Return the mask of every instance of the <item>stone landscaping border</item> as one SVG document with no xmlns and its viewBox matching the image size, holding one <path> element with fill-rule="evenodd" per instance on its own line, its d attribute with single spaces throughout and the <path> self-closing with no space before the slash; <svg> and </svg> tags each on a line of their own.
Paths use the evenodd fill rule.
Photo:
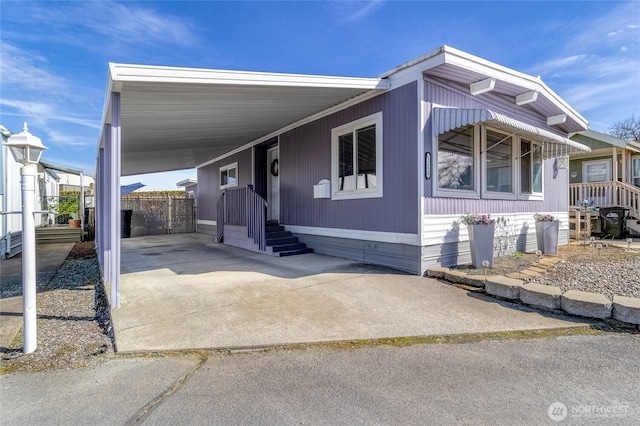
<svg viewBox="0 0 640 426">
<path fill-rule="evenodd" d="M 427 270 L 426 276 L 445 280 L 450 283 L 474 287 L 478 289 L 482 288 L 486 294 L 508 300 L 521 302 L 534 307 L 553 310 L 561 310 L 569 314 L 588 318 L 603 319 L 613 318 L 618 321 L 634 325 L 640 330 L 640 299 L 615 295 L 612 302 L 602 294 L 573 290 L 562 293 L 559 287 L 532 283 L 526 283 L 521 278 L 541 275 L 563 259 L 548 256 L 523 271 L 502 275 L 485 275 L 469 274 L 461 270 L 442 267 L 432 267 Z"/>
</svg>

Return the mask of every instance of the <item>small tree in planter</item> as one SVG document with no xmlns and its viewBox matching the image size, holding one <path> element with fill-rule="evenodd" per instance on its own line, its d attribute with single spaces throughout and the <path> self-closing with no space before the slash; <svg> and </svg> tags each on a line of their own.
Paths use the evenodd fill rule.
<svg viewBox="0 0 640 426">
<path fill-rule="evenodd" d="M 60 196 L 55 210 L 58 216 L 57 223 L 61 224 L 70 222 L 68 220 L 74 219 L 74 215 L 79 215 L 79 194 L 75 192 L 71 192 L 67 193 L 63 192 Z"/>
<path fill-rule="evenodd" d="M 536 213 L 534 216 L 536 227 L 536 237 L 538 249 L 545 254 L 552 254 L 556 255 L 558 251 L 559 221 L 554 216 L 547 214 L 542 214 Z"/>
<path fill-rule="evenodd" d="M 495 219 L 492 219 L 489 214 L 483 215 L 473 214 L 466 214 L 460 218 L 461 223 L 467 225 L 472 263 L 475 269 L 484 268 L 483 261 L 487 261 L 489 269 L 493 267 L 494 249 Z"/>
</svg>

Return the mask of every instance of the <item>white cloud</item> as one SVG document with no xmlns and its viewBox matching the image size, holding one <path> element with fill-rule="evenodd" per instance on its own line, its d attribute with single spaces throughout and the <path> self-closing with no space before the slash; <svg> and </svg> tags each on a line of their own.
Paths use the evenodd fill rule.
<svg viewBox="0 0 640 426">
<path fill-rule="evenodd" d="M 76 116 L 72 114 L 59 114 L 64 110 L 56 105 L 47 103 L 39 102 L 22 101 L 9 99 L 0 99 L 0 105 L 16 110 L 14 112 L 3 110 L 3 115 L 12 116 L 28 117 L 41 124 L 44 124 L 50 121 L 58 121 L 68 123 L 99 130 L 101 127 L 100 122 Z"/>
<path fill-rule="evenodd" d="M 85 43 L 86 48 L 94 48 L 96 43 L 103 48 L 118 46 L 146 46 L 159 43 L 176 46 L 190 46 L 199 41 L 194 26 L 189 20 L 173 15 L 160 14 L 146 3 L 131 2 L 123 3 L 111 1 L 86 1 L 82 2 L 56 3 L 54 8 L 50 3 L 28 3 L 21 5 L 23 9 L 20 15 L 27 15 L 31 21 L 39 23 L 45 28 L 57 30 L 53 32 L 52 37 L 65 38 L 66 43 L 79 45 Z"/>
<path fill-rule="evenodd" d="M 82 146 L 93 146 L 96 142 L 83 137 L 78 136 L 77 134 L 48 129 L 46 130 L 47 136 L 47 141 L 52 144 L 59 146 L 77 147 Z"/>
<path fill-rule="evenodd" d="M 20 101 L 8 99 L 0 99 L 0 104 L 4 107 L 8 107 L 15 110 L 15 112 L 9 112 L 3 109 L 3 114 L 8 116 L 13 115 L 17 116 L 34 117 L 32 118 L 42 117 L 50 115 L 53 111 L 50 105 L 44 103 L 36 102 Z"/>
<path fill-rule="evenodd" d="M 640 17 L 637 4 L 628 3 L 617 3 L 618 7 L 612 8 L 609 14 L 600 16 L 591 22 L 583 22 L 582 31 L 576 32 L 562 45 L 556 56 L 529 69 L 530 74 L 539 74 L 561 96 L 581 113 L 591 121 L 600 123 L 618 119 L 612 116 L 626 110 L 626 114 L 638 113 L 640 104 L 640 45 L 637 32 Z"/>
<path fill-rule="evenodd" d="M 373 14 L 385 4 L 384 0 L 374 0 L 370 1 L 333 1 L 327 3 L 339 17 L 339 22 L 350 22 L 362 20 Z"/>
<path fill-rule="evenodd" d="M 2 52 L 2 61 L 0 61 L 0 75 L 2 75 L 2 85 L 11 84 L 26 90 L 32 90 L 41 93 L 60 95 L 64 95 L 68 91 L 69 83 L 63 78 L 55 75 L 46 70 L 48 62 L 44 57 L 37 53 L 22 50 L 15 46 L 6 42 L 0 42 L 0 48 Z"/>
<path fill-rule="evenodd" d="M 584 60 L 588 56 L 584 54 L 574 55 L 566 57 L 557 58 L 551 59 L 541 64 L 536 65 L 536 70 L 538 70 L 538 74 L 546 75 L 565 69 L 576 66 L 574 65 L 579 62 Z"/>
</svg>

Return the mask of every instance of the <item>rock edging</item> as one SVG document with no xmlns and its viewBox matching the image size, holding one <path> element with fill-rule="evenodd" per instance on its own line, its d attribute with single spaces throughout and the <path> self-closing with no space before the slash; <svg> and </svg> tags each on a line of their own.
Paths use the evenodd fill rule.
<svg viewBox="0 0 640 426">
<path fill-rule="evenodd" d="M 487 276 L 468 274 L 463 271 L 441 267 L 432 267 L 427 270 L 426 276 L 441 279 L 452 283 L 484 289 L 487 294 L 504 299 L 521 302 L 534 307 L 553 310 L 562 310 L 569 314 L 588 318 L 603 319 L 612 319 L 637 326 L 640 331 L 640 299 L 615 295 L 612 302 L 602 294 L 575 290 L 570 290 L 562 293 L 560 288 L 543 284 L 525 283 L 521 278 L 543 274 L 562 259 L 558 258 L 545 258 L 525 270 L 505 275 L 491 275 Z"/>
</svg>

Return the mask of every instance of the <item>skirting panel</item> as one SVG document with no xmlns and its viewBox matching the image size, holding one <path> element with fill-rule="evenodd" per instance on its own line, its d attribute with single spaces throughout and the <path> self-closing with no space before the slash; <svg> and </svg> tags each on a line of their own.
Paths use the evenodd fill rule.
<svg viewBox="0 0 640 426">
<path fill-rule="evenodd" d="M 217 226 L 215 225 L 207 225 L 200 223 L 198 223 L 197 228 L 197 232 L 200 233 L 217 236 Z"/>
<path fill-rule="evenodd" d="M 468 241 L 463 241 L 459 242 L 450 242 L 438 245 L 422 246 L 422 264 L 421 269 L 423 272 L 430 267 L 439 266 L 449 267 L 454 265 L 467 264 L 471 262 L 470 250 Z M 497 246 L 494 252 L 495 257 L 511 255 L 516 252 L 522 252 L 531 253 L 537 251 L 537 245 L 535 232 L 528 232 L 530 233 L 519 235 L 514 241 L 500 248 L 500 241 L 496 240 L 493 242 Z M 569 240 L 569 231 L 560 229 L 558 241 L 560 245 L 568 244 Z"/>
<path fill-rule="evenodd" d="M 422 274 L 420 267 L 420 260 L 421 252 L 419 246 L 340 238 L 302 234 L 294 234 L 299 240 L 318 253 L 355 260 L 367 263 L 390 267 L 396 269 L 416 274 Z"/>
</svg>

